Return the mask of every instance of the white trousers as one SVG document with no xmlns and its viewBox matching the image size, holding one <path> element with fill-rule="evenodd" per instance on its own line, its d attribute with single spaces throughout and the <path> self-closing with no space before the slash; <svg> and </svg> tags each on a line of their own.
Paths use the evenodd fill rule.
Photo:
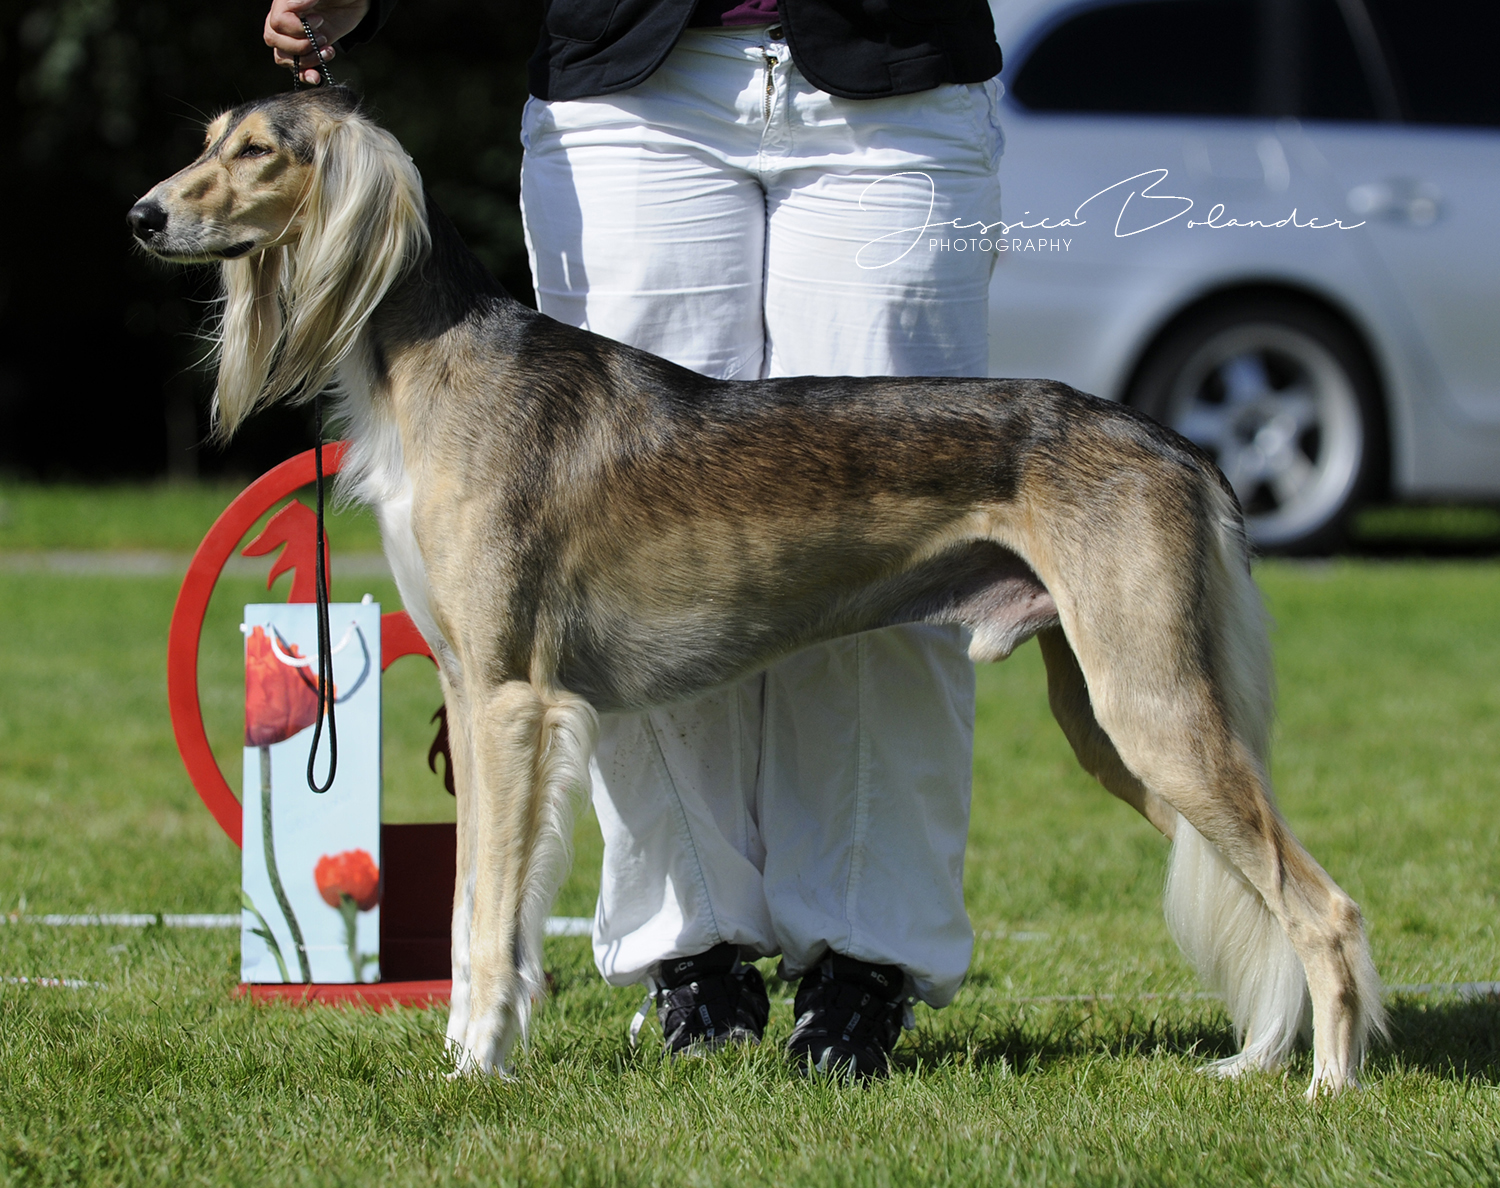
<svg viewBox="0 0 1500 1188">
<path fill-rule="evenodd" d="M 830 96 L 805 81 L 776 28 L 689 30 L 653 77 L 626 92 L 578 101 L 528 103 L 523 122 L 522 209 L 539 304 L 544 313 L 725 379 L 802 374 L 983 375 L 987 367 L 986 298 L 993 256 L 931 247 L 929 225 L 999 210 L 998 83 L 947 86 L 910 96 L 853 102 Z M 972 763 L 973 673 L 962 630 L 916 625 L 860 634 L 803 651 L 738 684 L 656 712 L 605 716 L 594 774 L 594 801 L 606 847 L 593 942 L 600 973 L 617 986 L 648 980 L 656 963 L 731 941 L 760 956 L 782 955 L 784 977 L 799 977 L 828 951 L 904 969 L 912 992 L 935 1006 L 951 1001 L 971 960 L 972 933 L 961 898 Z"/>
</svg>

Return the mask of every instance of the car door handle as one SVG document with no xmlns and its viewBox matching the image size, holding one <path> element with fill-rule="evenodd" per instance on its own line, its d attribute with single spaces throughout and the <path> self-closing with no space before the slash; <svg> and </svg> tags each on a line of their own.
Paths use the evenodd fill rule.
<svg viewBox="0 0 1500 1188">
<path fill-rule="evenodd" d="M 1348 207 L 1356 214 L 1367 218 L 1419 227 L 1431 226 L 1443 213 L 1442 195 L 1435 185 L 1415 178 L 1397 177 L 1355 186 L 1347 195 Z"/>
</svg>

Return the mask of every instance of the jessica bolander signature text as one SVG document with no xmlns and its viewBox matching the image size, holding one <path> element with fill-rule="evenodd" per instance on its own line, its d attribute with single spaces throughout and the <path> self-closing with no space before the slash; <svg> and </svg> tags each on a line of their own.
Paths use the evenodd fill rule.
<svg viewBox="0 0 1500 1188">
<path fill-rule="evenodd" d="M 1115 238 L 1130 238 L 1183 219 L 1185 228 L 1218 230 L 1245 229 L 1351 230 L 1364 226 L 1364 221 L 1348 224 L 1339 219 L 1302 218 L 1295 207 L 1283 218 L 1275 220 L 1227 218 L 1225 204 L 1215 202 L 1204 219 L 1186 218 L 1197 204 L 1192 198 L 1155 192 L 1170 174 L 1167 168 L 1156 168 L 1132 175 L 1094 193 L 1078 205 L 1069 217 L 993 221 L 954 219 L 935 221 L 936 186 L 931 176 L 923 171 L 904 171 L 872 179 L 861 198 L 861 210 L 880 185 L 898 178 L 919 179 L 925 190 L 927 211 L 923 222 L 883 234 L 861 246 L 855 258 L 860 268 L 873 269 L 889 266 L 928 240 L 928 251 L 967 250 L 990 251 L 1023 250 L 1021 241 L 1008 238 L 1016 231 L 1061 231 L 1088 225 L 1085 211 L 1106 213 L 1118 203 L 1113 232 Z M 875 257 L 897 248 L 902 249 L 891 258 L 873 262 Z M 961 239 L 956 232 L 969 232 Z"/>
</svg>

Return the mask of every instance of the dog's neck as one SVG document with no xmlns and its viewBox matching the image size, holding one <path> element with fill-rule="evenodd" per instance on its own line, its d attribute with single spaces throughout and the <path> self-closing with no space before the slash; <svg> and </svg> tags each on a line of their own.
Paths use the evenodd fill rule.
<svg viewBox="0 0 1500 1188">
<path fill-rule="evenodd" d="M 440 354 L 467 327 L 492 339 L 536 314 L 510 296 L 463 241 L 462 236 L 429 194 L 425 195 L 430 244 L 426 253 L 391 289 L 365 325 L 359 345 L 341 367 L 338 380 L 339 413 L 355 449 L 346 465 L 345 487 L 362 501 L 378 504 L 391 498 L 402 483 L 400 424 L 420 420 L 420 412 L 396 407 L 421 397 L 420 386 L 400 381 L 400 360 L 405 355 L 428 356 L 435 347 Z"/>
<path fill-rule="evenodd" d="M 403 345 L 430 340 L 448 332 L 455 326 L 475 316 L 523 310 L 466 245 L 460 233 L 429 194 L 425 195 L 430 244 L 427 254 L 391 290 L 372 320 L 379 323 L 376 331 L 396 349 Z"/>
</svg>

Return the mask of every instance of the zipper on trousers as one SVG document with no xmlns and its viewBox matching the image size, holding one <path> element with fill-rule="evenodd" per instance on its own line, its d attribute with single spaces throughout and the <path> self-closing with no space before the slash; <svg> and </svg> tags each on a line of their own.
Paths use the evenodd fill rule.
<svg viewBox="0 0 1500 1188">
<path fill-rule="evenodd" d="M 774 80 L 773 71 L 779 60 L 764 50 L 763 55 L 765 67 L 765 88 L 763 110 L 764 122 L 769 123 L 771 116 L 771 108 L 774 95 Z"/>
</svg>

